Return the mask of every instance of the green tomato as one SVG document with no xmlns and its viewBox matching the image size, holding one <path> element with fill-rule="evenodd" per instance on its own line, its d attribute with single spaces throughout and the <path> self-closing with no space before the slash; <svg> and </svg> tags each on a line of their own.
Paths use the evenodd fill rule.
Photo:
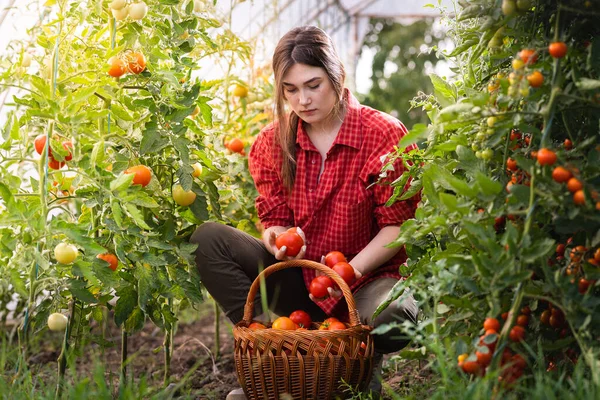
<svg viewBox="0 0 600 400">
<path fill-rule="evenodd" d="M 55 247 L 54 252 L 55 259 L 60 263 L 65 264 L 70 264 L 75 261 L 78 255 L 78 249 L 74 245 L 62 242 L 64 243 L 60 243 Z"/>
<path fill-rule="evenodd" d="M 47 324 L 49 329 L 52 331 L 63 331 L 67 328 L 68 318 L 64 315 L 60 313 L 52 313 L 48 318 Z"/>
<path fill-rule="evenodd" d="M 531 0 L 517 0 L 516 5 L 519 11 L 526 11 L 530 9 L 531 9 L 532 5 Z"/>
<path fill-rule="evenodd" d="M 493 156 L 493 150 L 492 150 L 488 148 L 488 149 L 483 150 L 481 153 L 481 158 L 485 160 L 490 160 Z"/>
<path fill-rule="evenodd" d="M 505 16 L 510 16 L 514 14 L 516 10 L 516 5 L 514 0 L 503 0 L 502 5 L 502 11 Z"/>
<path fill-rule="evenodd" d="M 175 185 L 172 190 L 173 199 L 178 205 L 183 206 L 189 206 L 194 202 L 196 198 L 196 194 L 192 191 L 185 191 L 181 185 Z"/>
</svg>

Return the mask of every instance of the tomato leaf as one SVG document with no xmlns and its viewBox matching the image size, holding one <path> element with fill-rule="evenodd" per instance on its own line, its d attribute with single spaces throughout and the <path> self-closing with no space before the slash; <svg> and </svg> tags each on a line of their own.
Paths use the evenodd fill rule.
<svg viewBox="0 0 600 400">
<path fill-rule="evenodd" d="M 554 251 L 556 245 L 556 241 L 552 239 L 546 238 L 544 239 L 538 239 L 528 246 L 524 246 L 521 250 L 521 257 L 524 262 L 531 263 L 536 261 L 536 260 L 549 255 Z"/>
<path fill-rule="evenodd" d="M 121 174 L 121 175 L 117 177 L 117 178 L 110 182 L 110 190 L 116 192 L 121 191 L 130 187 L 132 183 L 135 176 L 135 174 Z"/>
<path fill-rule="evenodd" d="M 152 229 L 145 221 L 142 213 L 141 212 L 134 204 L 130 203 L 125 203 L 124 206 L 126 212 L 133 220 L 136 225 L 143 229 L 147 229 L 150 230 Z"/>
<path fill-rule="evenodd" d="M 142 311 L 140 307 L 135 307 L 125 322 L 124 326 L 127 332 L 132 333 L 140 330 L 143 328 L 145 320 L 145 315 L 143 311 Z"/>
<path fill-rule="evenodd" d="M 114 319 L 117 326 L 121 326 L 129 317 L 132 313 L 137 304 L 137 292 L 133 286 L 125 286 L 120 289 L 116 291 L 117 300 L 114 315 Z"/>
<path fill-rule="evenodd" d="M 69 289 L 73 296 L 85 303 L 96 303 L 97 299 L 92 295 L 87 288 L 87 282 L 83 280 L 79 279 L 68 279 L 68 285 Z"/>
</svg>

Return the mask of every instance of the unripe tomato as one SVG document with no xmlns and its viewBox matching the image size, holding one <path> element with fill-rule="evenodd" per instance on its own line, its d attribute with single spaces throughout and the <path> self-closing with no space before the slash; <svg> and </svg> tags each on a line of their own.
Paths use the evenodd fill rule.
<svg viewBox="0 0 600 400">
<path fill-rule="evenodd" d="M 502 11 L 505 16 L 510 16 L 514 14 L 516 10 L 516 4 L 514 0 L 503 0 L 502 5 Z"/>
<path fill-rule="evenodd" d="M 356 274 L 354 269 L 349 263 L 341 261 L 336 264 L 331 268 L 347 283 L 350 287 L 356 280 Z"/>
<path fill-rule="evenodd" d="M 530 9 L 531 9 L 532 3 L 531 5 L 531 0 L 517 0 L 516 4 L 519 11 L 526 11 Z"/>
<path fill-rule="evenodd" d="M 120 10 L 126 6 L 126 0 L 113 0 L 109 5 L 110 8 L 114 10 Z"/>
<path fill-rule="evenodd" d="M 109 61 L 109 67 L 108 74 L 113 77 L 120 77 L 126 73 L 127 72 L 127 68 L 128 66 L 126 62 L 118 57 L 112 57 Z"/>
<path fill-rule="evenodd" d="M 458 363 L 462 363 L 463 362 L 468 358 L 468 354 L 466 353 L 464 353 L 462 354 L 457 357 Z"/>
<path fill-rule="evenodd" d="M 566 44 L 563 42 L 553 42 L 548 46 L 549 54 L 554 58 L 560 58 L 564 57 L 567 53 L 568 48 Z"/>
<path fill-rule="evenodd" d="M 240 98 L 244 98 L 247 97 L 248 93 L 248 89 L 244 86 L 237 84 L 239 85 L 236 85 L 233 91 L 233 95 Z"/>
<path fill-rule="evenodd" d="M 116 21 L 120 21 L 125 20 L 129 14 L 129 8 L 130 7 L 126 6 L 121 9 L 117 10 L 111 8 L 111 12 Z"/>
<path fill-rule="evenodd" d="M 289 330 L 295 330 L 299 327 L 288 317 L 283 316 L 278 318 L 274 321 L 272 325 L 272 329 Z"/>
<path fill-rule="evenodd" d="M 118 260 L 116 256 L 116 255 L 109 253 L 103 253 L 105 254 L 101 254 L 97 255 L 97 258 L 105 261 L 109 263 L 109 268 L 113 271 L 117 270 L 118 264 Z"/>
<path fill-rule="evenodd" d="M 525 334 L 525 330 L 522 326 L 516 325 L 510 330 L 509 337 L 511 341 L 515 342 L 519 342 L 523 340 L 524 340 Z"/>
<path fill-rule="evenodd" d="M 537 160 L 540 165 L 552 165 L 556 162 L 557 158 L 555 152 L 546 148 L 541 148 L 537 153 Z"/>
<path fill-rule="evenodd" d="M 299 326 L 307 329 L 311 327 L 312 322 L 311 318 L 309 314 L 302 310 L 296 310 L 290 314 L 289 318 L 295 323 Z"/>
<path fill-rule="evenodd" d="M 527 80 L 528 80 L 530 86 L 536 88 L 540 87 L 543 85 L 544 79 L 543 75 L 538 71 L 536 70 L 527 76 Z"/>
<path fill-rule="evenodd" d="M 152 176 L 150 168 L 144 165 L 139 165 L 128 168 L 123 172 L 126 174 L 135 174 L 132 182 L 134 185 L 138 184 L 144 187 L 148 185 L 151 180 Z"/>
<path fill-rule="evenodd" d="M 524 65 L 525 65 L 523 61 L 517 58 L 514 58 L 511 63 L 512 67 L 514 70 L 518 70 L 524 67 Z"/>
<path fill-rule="evenodd" d="M 200 108 L 197 104 L 194 109 L 190 115 L 190 117 L 194 118 L 195 117 L 199 114 L 200 110 Z"/>
<path fill-rule="evenodd" d="M 196 163 L 192 165 L 193 169 L 193 171 L 192 176 L 195 178 L 200 177 L 202 173 L 202 166 L 200 163 Z"/>
<path fill-rule="evenodd" d="M 284 246 L 286 246 L 285 254 L 288 256 L 293 257 L 297 255 L 300 251 L 304 244 L 302 237 L 295 231 L 289 230 L 277 236 L 275 243 L 277 248 L 280 249 Z"/>
<path fill-rule="evenodd" d="M 484 330 L 490 330 L 499 331 L 501 326 L 499 321 L 495 318 L 486 318 L 483 325 Z"/>
<path fill-rule="evenodd" d="M 556 182 L 561 183 L 567 182 L 572 177 L 572 173 L 568 170 L 563 167 L 559 166 L 554 169 L 552 173 L 552 177 Z"/>
<path fill-rule="evenodd" d="M 174 200 L 178 205 L 186 207 L 194 203 L 197 194 L 192 191 L 185 191 L 181 185 L 178 184 L 173 187 L 172 191 L 172 195 Z"/>
<path fill-rule="evenodd" d="M 342 252 L 336 251 L 330 251 L 325 257 L 325 264 L 329 267 L 331 268 L 336 264 L 340 262 L 347 262 L 346 258 L 345 257 Z"/>
<path fill-rule="evenodd" d="M 141 2 L 134 3 L 129 6 L 129 16 L 134 20 L 139 20 L 143 19 L 146 15 L 148 11 L 148 7 L 146 3 L 143 1 L 139 1 Z"/>
<path fill-rule="evenodd" d="M 309 286 L 309 291 L 312 296 L 317 299 L 323 299 L 329 296 L 328 288 L 334 286 L 334 283 L 332 279 L 326 276 L 316 276 L 311 282 Z"/>
<path fill-rule="evenodd" d="M 127 59 L 128 65 L 128 69 L 131 73 L 138 74 L 144 71 L 146 67 L 146 60 L 144 55 L 140 52 L 133 52 L 127 55 Z"/>
<path fill-rule="evenodd" d="M 488 148 L 481 152 L 481 158 L 484 160 L 489 160 L 493 157 L 494 153 L 492 149 Z"/>
<path fill-rule="evenodd" d="M 241 139 L 237 138 L 235 138 L 230 141 L 226 143 L 226 147 L 231 151 L 235 153 L 242 153 L 244 149 L 244 144 Z"/>
<path fill-rule="evenodd" d="M 25 68 L 28 68 L 31 64 L 32 59 L 32 55 L 30 53 L 24 52 L 26 53 L 23 53 L 21 61 L 21 66 Z"/>
<path fill-rule="evenodd" d="M 47 322 L 48 328 L 52 331 L 63 331 L 67 328 L 68 319 L 64 314 L 58 313 L 52 313 L 48 318 Z"/>
<path fill-rule="evenodd" d="M 54 256 L 56 260 L 60 263 L 65 264 L 70 264 L 74 262 L 78 255 L 78 249 L 72 244 L 62 242 L 55 246 L 54 251 Z"/>
<path fill-rule="evenodd" d="M 538 58 L 537 53 L 535 50 L 531 49 L 523 49 L 518 53 L 518 57 L 526 64 L 532 64 L 536 62 Z"/>
</svg>

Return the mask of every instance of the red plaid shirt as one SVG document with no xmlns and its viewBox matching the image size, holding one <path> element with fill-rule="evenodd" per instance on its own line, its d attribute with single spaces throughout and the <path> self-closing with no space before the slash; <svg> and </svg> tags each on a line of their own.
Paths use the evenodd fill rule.
<svg viewBox="0 0 600 400">
<path fill-rule="evenodd" d="M 396 203 L 389 207 L 384 206 L 394 190 L 391 186 L 379 184 L 366 188 L 378 179 L 383 165 L 382 156 L 394 151 L 394 147 L 407 132 L 403 124 L 391 116 L 360 104 L 346 88 L 347 108 L 346 116 L 334 142 L 328 153 L 320 179 L 321 156 L 310 140 L 300 120 L 297 134 L 295 183 L 291 195 L 287 195 L 281 180 L 282 154 L 275 137 L 278 128 L 276 122 L 263 129 L 252 146 L 249 156 L 249 167 L 259 194 L 256 203 L 258 215 L 265 229 L 274 226 L 300 226 L 305 233 L 307 241 L 306 258 L 319 262 L 322 256 L 333 250 L 341 251 L 349 261 L 366 246 L 382 228 L 388 225 L 398 225 L 413 217 L 419 197 Z M 354 293 L 367 283 L 382 277 L 392 277 L 400 279 L 399 266 L 406 261 L 406 253 L 402 248 L 392 259 L 353 284 L 351 288 Z M 317 303 L 329 315 L 343 316 L 348 312 L 345 302 L 330 298 Z M 394 165 L 395 171 L 388 171 L 387 182 L 391 182 L 405 171 L 399 159 Z M 315 274 L 315 270 L 305 269 L 303 275 L 307 289 Z M 417 148 L 409 145 L 407 151 Z"/>
</svg>

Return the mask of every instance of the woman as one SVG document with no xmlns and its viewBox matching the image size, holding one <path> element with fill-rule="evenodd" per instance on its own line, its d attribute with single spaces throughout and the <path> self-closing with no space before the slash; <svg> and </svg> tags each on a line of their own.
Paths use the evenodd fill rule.
<svg viewBox="0 0 600 400">
<path fill-rule="evenodd" d="M 373 184 L 379 179 L 383 156 L 393 151 L 406 129 L 399 121 L 388 115 L 361 105 L 344 86 L 345 71 L 329 36 L 319 28 L 308 26 L 293 29 L 283 36 L 275 49 L 273 61 L 277 121 L 262 130 L 249 152 L 249 167 L 259 194 L 256 203 L 258 215 L 265 229 L 261 241 L 231 227 L 214 223 L 205 223 L 196 230 L 190 241 L 198 244 L 196 260 L 203 283 L 234 324 L 243 318 L 243 309 L 251 283 L 257 277 L 259 266 L 265 267 L 291 257 L 286 257 L 284 248 L 278 250 L 274 243 L 277 236 L 293 226 L 298 228 L 306 243 L 295 258 L 321 261 L 323 255 L 335 250 L 343 252 L 354 269 L 358 279 L 351 287 L 362 322 L 374 326 L 395 321 L 416 321 L 418 309 L 411 295 L 393 303 L 373 321 L 372 314 L 400 278 L 399 267 L 407 258 L 403 249 L 384 247 L 398 237 L 402 222 L 414 216 L 418 197 L 385 207 L 393 189 L 389 185 Z M 316 322 L 331 316 L 345 317 L 347 309 L 340 292 L 331 291 L 328 299 L 318 302 L 309 295 L 307 287 L 315 276 L 315 271 L 292 268 L 273 273 L 266 281 L 270 309 L 279 315 L 288 315 L 295 310 L 305 310 Z M 399 350 L 408 343 L 397 328 L 374 337 L 377 366 L 381 367 L 382 354 Z M 404 165 L 398 161 L 385 179 L 390 182 L 402 174 Z M 230 394 L 227 399 L 245 398 L 240 390 Z M 255 317 L 261 315 L 260 300 L 256 299 Z M 371 387 L 380 391 L 379 381 L 374 379 Z"/>
</svg>

